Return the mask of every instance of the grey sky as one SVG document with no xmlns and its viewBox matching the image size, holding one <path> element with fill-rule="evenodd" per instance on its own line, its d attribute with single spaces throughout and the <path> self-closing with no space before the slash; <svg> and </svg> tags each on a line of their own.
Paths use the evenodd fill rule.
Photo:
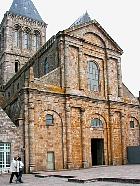
<svg viewBox="0 0 140 186">
<path fill-rule="evenodd" d="M 140 42 L 140 23 L 139 19 L 140 15 L 140 0 L 32 0 L 32 1 L 36 7 L 42 18 L 48 25 L 47 32 L 47 39 L 48 39 L 59 31 L 67 28 L 79 17 L 84 14 L 87 10 L 91 18 L 92 19 L 96 19 L 108 33 L 118 44 L 122 48 L 124 52 L 122 56 L 122 75 L 124 83 L 135 96 L 138 96 L 138 91 L 140 91 L 140 62 L 139 58 L 140 48 L 139 44 Z M 13 1 L 14 0 L 1 0 L 0 11 L 0 20 L 2 20 L 4 14 L 10 7 Z"/>
</svg>

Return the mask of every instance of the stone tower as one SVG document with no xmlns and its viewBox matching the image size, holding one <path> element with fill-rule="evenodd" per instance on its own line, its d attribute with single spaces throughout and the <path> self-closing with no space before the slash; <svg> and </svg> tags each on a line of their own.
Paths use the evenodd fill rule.
<svg viewBox="0 0 140 186">
<path fill-rule="evenodd" d="M 46 29 L 47 25 L 46 24 L 42 19 L 34 5 L 31 0 L 13 0 L 13 2 L 9 10 L 5 14 L 0 26 L 0 84 L 1 86 L 6 84 L 15 73 L 25 64 L 46 41 Z"/>
</svg>

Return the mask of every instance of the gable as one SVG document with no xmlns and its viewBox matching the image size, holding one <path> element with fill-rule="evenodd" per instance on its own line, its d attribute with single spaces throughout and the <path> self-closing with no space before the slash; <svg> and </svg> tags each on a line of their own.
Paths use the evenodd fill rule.
<svg viewBox="0 0 140 186">
<path fill-rule="evenodd" d="M 94 20 L 89 23 L 85 23 L 85 24 L 70 28 L 66 30 L 65 29 L 65 34 L 66 33 L 73 36 L 85 39 L 85 41 L 89 42 L 93 44 L 98 45 L 102 47 L 106 47 L 108 49 L 113 50 L 120 53 L 121 55 L 123 52 L 122 50 L 118 45 L 109 35 L 101 26 L 98 22 Z"/>
<path fill-rule="evenodd" d="M 88 32 L 84 34 L 83 37 L 86 42 L 89 42 L 97 46 L 104 48 L 105 46 L 104 41 L 101 39 L 103 38 L 101 38 L 97 35 L 96 34 L 91 32 Z"/>
</svg>

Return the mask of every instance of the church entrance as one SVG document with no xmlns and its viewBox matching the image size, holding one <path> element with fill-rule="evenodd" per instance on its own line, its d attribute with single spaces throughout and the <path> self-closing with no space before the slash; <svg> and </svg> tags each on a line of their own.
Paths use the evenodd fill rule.
<svg viewBox="0 0 140 186">
<path fill-rule="evenodd" d="M 97 165 L 103 165 L 104 163 L 104 140 L 102 139 L 97 139 L 93 138 L 92 140 L 91 138 L 91 150 L 92 162 L 92 166 Z"/>
</svg>

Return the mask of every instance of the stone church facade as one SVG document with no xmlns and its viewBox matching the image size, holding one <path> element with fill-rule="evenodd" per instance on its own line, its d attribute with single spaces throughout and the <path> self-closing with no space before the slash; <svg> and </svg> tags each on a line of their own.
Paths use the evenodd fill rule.
<svg viewBox="0 0 140 186">
<path fill-rule="evenodd" d="M 14 0 L 10 9 L 5 15 L 1 25 L 1 56 L 0 60 L 1 92 L 1 104 L 2 108 L 0 113 L 6 112 L 11 123 L 7 132 L 5 128 L 7 121 L 1 120 L 1 130 L 0 145 L 9 144 L 9 156 L 12 157 L 19 154 L 24 161 L 26 172 L 45 170 L 59 170 L 64 169 L 87 168 L 96 165 L 121 165 L 127 163 L 127 148 L 131 146 L 140 146 L 140 106 L 139 99 L 135 97 L 122 82 L 121 61 L 122 50 L 96 20 L 91 20 L 87 12 L 67 29 L 58 33 L 45 42 L 47 25 L 42 20 L 33 4 L 30 0 L 25 1 L 23 7 L 22 1 Z M 4 138 L 4 131 L 9 135 Z M 0 168 L 5 165 L 0 163 Z M 33 13 L 29 14 L 28 9 Z M 22 11 L 25 6 L 26 10 Z M 20 9 L 20 13 L 16 8 Z"/>
</svg>

